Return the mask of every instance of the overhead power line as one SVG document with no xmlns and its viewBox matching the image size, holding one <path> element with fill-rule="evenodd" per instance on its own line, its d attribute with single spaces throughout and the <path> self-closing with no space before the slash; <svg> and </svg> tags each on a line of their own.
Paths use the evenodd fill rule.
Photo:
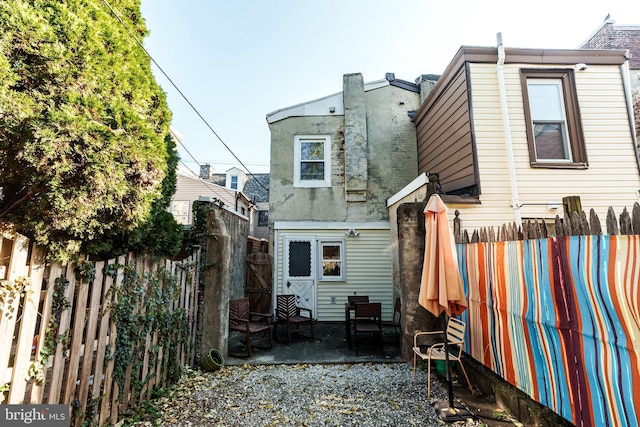
<svg viewBox="0 0 640 427">
<path fill-rule="evenodd" d="M 190 107 L 215 136 L 239 163 L 244 167 L 248 174 L 254 178 L 258 184 L 269 193 L 269 189 L 263 185 L 261 181 L 256 178 L 250 171 L 248 167 L 243 163 L 223 140 L 208 122 L 178 87 L 148 51 L 143 44 L 115 11 L 107 0 L 101 0 L 125 29 L 127 32 L 143 50 L 150 59 Z M 199 167 L 200 165 L 197 160 L 193 159 Z M 184 146 L 180 141 L 180 144 L 184 147 Z"/>
</svg>

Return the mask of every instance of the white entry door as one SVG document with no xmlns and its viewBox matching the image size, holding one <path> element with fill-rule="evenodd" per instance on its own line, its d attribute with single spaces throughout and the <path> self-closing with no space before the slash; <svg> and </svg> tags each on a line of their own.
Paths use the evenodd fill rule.
<svg viewBox="0 0 640 427">
<path fill-rule="evenodd" d="M 314 317 L 317 317 L 316 308 L 316 241 L 315 237 L 288 237 L 284 239 L 284 251 L 283 280 L 281 294 L 292 294 L 296 295 L 296 302 L 299 307 L 311 309 Z"/>
</svg>

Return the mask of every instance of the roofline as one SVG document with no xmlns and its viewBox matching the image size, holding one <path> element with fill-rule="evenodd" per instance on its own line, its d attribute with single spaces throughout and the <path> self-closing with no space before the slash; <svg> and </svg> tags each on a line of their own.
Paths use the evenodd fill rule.
<svg viewBox="0 0 640 427">
<path fill-rule="evenodd" d="M 395 79 L 390 81 L 386 79 L 382 79 L 364 83 L 364 91 L 366 92 L 387 86 L 392 86 L 418 93 L 420 92 L 420 88 L 417 84 L 407 81 L 399 79 Z M 292 110 L 303 106 L 332 98 L 337 96 L 343 94 L 343 90 L 323 97 L 307 101 L 279 109 L 267 114 L 266 117 L 267 123 L 272 123 L 283 119 L 285 117 L 272 121 L 272 117 L 273 117 L 288 110 Z"/>
<path fill-rule="evenodd" d="M 580 63 L 591 65 L 622 65 L 628 60 L 628 51 L 623 49 L 542 49 L 520 48 L 505 48 L 505 64 L 520 63 L 530 65 L 574 65 Z M 467 63 L 491 63 L 496 64 L 498 60 L 498 47 L 461 46 L 416 114 L 416 119 L 427 110 L 433 99 L 437 99 L 449 83 L 451 78 Z"/>
</svg>

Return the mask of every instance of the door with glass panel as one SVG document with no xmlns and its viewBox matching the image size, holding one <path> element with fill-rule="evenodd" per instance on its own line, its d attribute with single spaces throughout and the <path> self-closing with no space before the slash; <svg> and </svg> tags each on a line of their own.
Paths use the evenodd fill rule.
<svg viewBox="0 0 640 427">
<path fill-rule="evenodd" d="M 317 275 L 316 268 L 316 246 L 317 242 L 315 237 L 288 237 L 284 239 L 284 247 L 283 280 L 281 290 L 281 294 L 292 294 L 296 295 L 297 306 L 311 309 L 314 317 L 317 317 L 316 308 L 316 279 Z"/>
</svg>

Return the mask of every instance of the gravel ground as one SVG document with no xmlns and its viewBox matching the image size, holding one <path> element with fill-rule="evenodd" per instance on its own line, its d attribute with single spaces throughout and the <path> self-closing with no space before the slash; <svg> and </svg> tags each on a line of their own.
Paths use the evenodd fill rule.
<svg viewBox="0 0 640 427">
<path fill-rule="evenodd" d="M 421 371 L 414 382 L 412 367 L 404 363 L 388 364 L 262 365 L 227 366 L 213 373 L 187 370 L 178 385 L 169 393 L 156 401 L 156 406 L 163 413 L 159 424 L 170 426 L 249 426 L 254 427 L 269 426 L 444 426 L 431 405 L 434 401 L 447 399 L 446 385 L 437 378 L 432 378 L 432 396 L 428 399 L 426 373 Z M 446 425 L 471 426 L 483 426 L 478 420 L 468 420 Z"/>
</svg>

